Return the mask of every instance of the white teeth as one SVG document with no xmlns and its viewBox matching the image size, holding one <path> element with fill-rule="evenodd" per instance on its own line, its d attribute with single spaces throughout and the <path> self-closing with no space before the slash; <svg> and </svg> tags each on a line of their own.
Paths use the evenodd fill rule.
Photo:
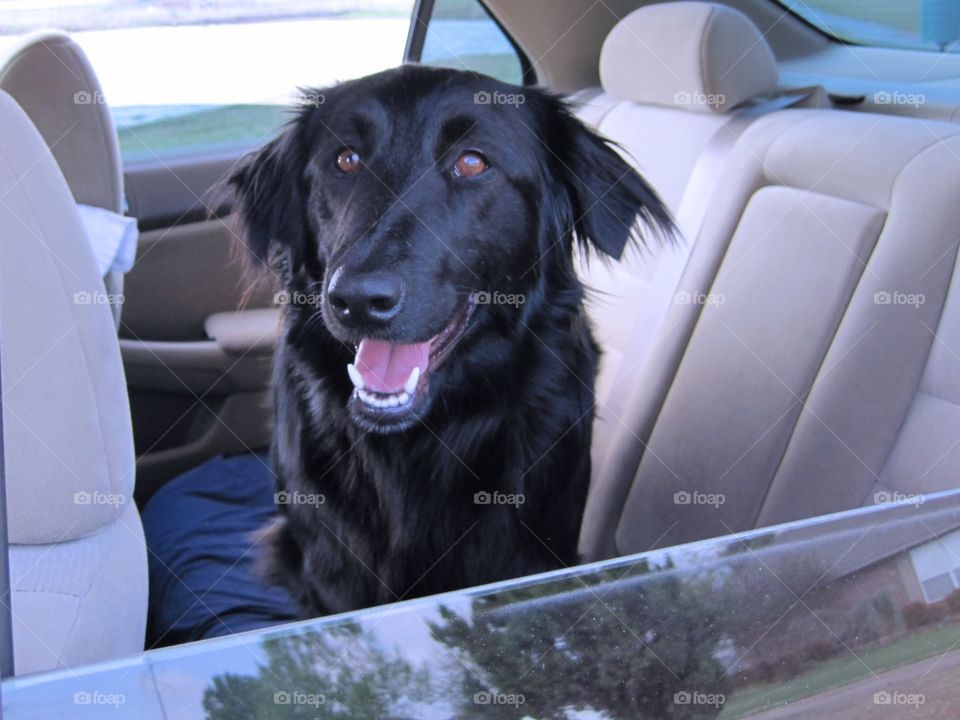
<svg viewBox="0 0 960 720">
<path fill-rule="evenodd" d="M 410 395 L 405 392 L 394 394 L 385 395 L 372 393 L 359 387 L 356 392 L 358 396 L 365 404 L 378 408 L 387 408 L 396 407 L 407 404 L 410 399 Z"/>
<path fill-rule="evenodd" d="M 415 394 L 418 383 L 421 376 L 421 371 L 419 367 L 414 367 L 402 391 L 388 394 L 367 390 L 361 374 L 354 364 L 347 364 L 347 370 L 350 378 L 355 387 L 358 398 L 364 403 L 369 406 L 382 409 L 403 406 L 407 405 Z"/>
<path fill-rule="evenodd" d="M 404 386 L 405 392 L 409 395 L 414 393 L 421 373 L 420 368 L 415 366 Z"/>
<path fill-rule="evenodd" d="M 363 390 L 365 386 L 362 375 L 356 367 L 352 364 L 347 364 L 347 371 L 350 378 L 355 387 L 359 390 Z"/>
</svg>

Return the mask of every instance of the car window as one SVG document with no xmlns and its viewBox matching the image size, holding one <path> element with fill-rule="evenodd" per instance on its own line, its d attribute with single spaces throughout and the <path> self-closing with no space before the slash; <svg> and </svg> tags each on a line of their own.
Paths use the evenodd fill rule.
<svg viewBox="0 0 960 720">
<path fill-rule="evenodd" d="M 99 3 L 46 3 L 0 2 L 0 34 L 8 34 L 8 42 L 25 31 L 53 27 L 69 31 L 87 54 L 103 86 L 103 99 L 109 103 L 116 123 L 125 163 L 255 147 L 273 135 L 298 104 L 323 102 L 321 96 L 297 88 L 323 86 L 400 64 L 414 0 L 280 0 L 270 3 L 247 0 L 225 0 L 215 3 L 176 3 L 165 0 L 113 0 L 107 12 L 95 9 Z M 79 97 L 77 102 L 99 102 L 101 97 Z"/>
<path fill-rule="evenodd" d="M 782 4 L 821 30 L 837 38 L 855 43 L 885 47 L 953 52 L 960 52 L 960 2 L 954 0 L 825 0 L 777 0 Z"/>
<path fill-rule="evenodd" d="M 944 718 L 956 703 L 956 675 L 960 659 L 960 591 L 925 599 L 918 581 L 926 573 L 948 572 L 957 564 L 954 545 L 942 543 L 960 528 L 960 493 L 953 491 L 840 513 L 419 599 L 147 652 L 141 656 L 3 681 L 4 717 L 245 719 L 250 718 L 563 718 L 567 720 L 613 720 L 621 718 Z"/>
<path fill-rule="evenodd" d="M 425 64 L 477 71 L 513 84 L 523 84 L 524 76 L 522 60 L 517 50 L 499 26 L 477 0 L 436 0 L 427 27 L 420 61 Z"/>
</svg>

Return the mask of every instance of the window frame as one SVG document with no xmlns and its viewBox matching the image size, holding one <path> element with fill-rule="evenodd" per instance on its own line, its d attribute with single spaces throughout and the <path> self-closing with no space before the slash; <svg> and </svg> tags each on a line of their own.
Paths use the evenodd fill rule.
<svg viewBox="0 0 960 720">
<path fill-rule="evenodd" d="M 773 5 L 829 41 L 836 44 L 850 47 L 867 48 L 873 48 L 891 51 L 924 52 L 933 52 L 929 49 L 919 48 L 892 47 L 881 45 L 875 45 L 852 39 L 838 36 L 808 19 L 786 4 L 789 0 L 767 0 Z"/>
<path fill-rule="evenodd" d="M 878 47 L 839 37 L 831 33 L 825 29 L 817 25 L 784 3 L 788 0 L 767 0 L 767 2 L 781 11 L 786 13 L 805 26 L 829 41 L 842 45 L 862 47 Z"/>
<path fill-rule="evenodd" d="M 435 0 L 415 0 L 403 59 L 404 63 L 420 63 L 428 26 L 432 17 L 435 4 Z M 491 13 L 484 0 L 474 0 L 483 10 L 489 19 L 494 23 L 510 44 L 516 54 L 521 67 L 522 86 L 532 86 L 537 84 L 537 77 L 535 69 L 526 54 L 513 37 L 498 19 Z"/>
</svg>

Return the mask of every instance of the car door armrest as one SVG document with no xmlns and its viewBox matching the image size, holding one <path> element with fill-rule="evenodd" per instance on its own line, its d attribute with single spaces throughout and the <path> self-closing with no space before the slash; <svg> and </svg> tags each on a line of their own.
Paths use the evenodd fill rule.
<svg viewBox="0 0 960 720">
<path fill-rule="evenodd" d="M 212 314 L 205 320 L 204 327 L 206 333 L 226 354 L 237 355 L 254 354 L 259 355 L 272 353 L 279 335 L 280 319 L 280 311 L 277 307 L 245 310 L 236 312 L 224 312 Z"/>
</svg>

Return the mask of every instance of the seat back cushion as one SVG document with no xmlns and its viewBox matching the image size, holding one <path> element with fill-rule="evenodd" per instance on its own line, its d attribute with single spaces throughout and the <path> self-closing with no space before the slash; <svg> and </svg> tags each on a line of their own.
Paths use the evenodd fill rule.
<svg viewBox="0 0 960 720">
<path fill-rule="evenodd" d="M 0 335 L 2 339 L 3 409 L 10 542 L 15 543 L 50 543 L 78 538 L 95 532 L 119 516 L 132 497 L 135 466 L 130 415 L 118 343 L 103 284 L 69 190 L 42 137 L 10 96 L 0 91 L 0 225 L 5 229 L 0 235 Z"/>
<path fill-rule="evenodd" d="M 602 93 L 584 93 L 580 115 L 603 135 L 616 142 L 629 162 L 633 163 L 681 223 L 685 221 L 686 208 L 707 202 L 702 186 L 712 187 L 718 152 L 710 143 L 738 121 L 735 107 L 777 90 L 777 67 L 766 41 L 744 15 L 726 6 L 701 2 L 681 2 L 640 8 L 622 19 L 607 38 L 601 56 Z M 592 452 L 594 469 L 601 467 L 607 458 L 612 438 L 622 428 L 626 411 L 625 400 L 652 353 L 659 352 L 661 328 L 667 311 L 675 299 L 676 284 L 696 237 L 683 237 L 672 247 L 629 248 L 617 264 L 581 264 L 580 274 L 590 291 L 586 303 L 603 353 L 596 386 L 597 411 Z M 695 197 L 685 197 L 693 174 L 711 179 L 698 185 Z M 707 108 L 705 96 L 725 95 L 725 102 Z M 705 170 L 699 162 L 704 153 L 713 153 Z M 730 55 L 731 48 L 739 48 L 736 59 Z"/>
<path fill-rule="evenodd" d="M 956 126 L 842 112 L 790 110 L 755 121 L 734 150 L 680 284 L 680 291 L 703 300 L 670 308 L 663 344 L 626 399 L 627 415 L 591 491 L 583 538 L 588 556 L 637 551 L 871 503 L 877 487 L 901 491 L 943 489 L 960 476 L 950 444 L 960 433 L 951 405 L 960 386 L 960 367 L 948 346 L 956 331 L 946 327 L 955 311 L 947 300 L 960 232 L 960 205 L 953 200 L 960 185 L 960 130 Z M 920 457 L 937 449 L 948 470 L 937 465 L 925 472 Z M 955 429 L 950 431 L 919 432 L 934 421 Z"/>
</svg>

